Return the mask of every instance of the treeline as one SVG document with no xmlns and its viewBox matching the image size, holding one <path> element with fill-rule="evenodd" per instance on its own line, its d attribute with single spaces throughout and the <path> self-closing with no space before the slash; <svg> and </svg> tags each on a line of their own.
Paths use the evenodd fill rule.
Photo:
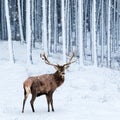
<svg viewBox="0 0 120 120">
<path fill-rule="evenodd" d="M 119 63 L 119 56 L 120 32 L 120 0 L 46 0 L 48 1 L 42 0 L 0 0 L 0 40 L 8 40 L 9 46 L 9 52 L 12 48 L 12 41 L 15 40 L 20 41 L 23 43 L 27 44 L 27 50 L 28 60 L 27 61 L 31 63 L 32 59 L 32 48 L 35 48 L 36 43 L 40 43 L 43 47 L 44 50 L 48 55 L 52 53 L 53 54 L 61 53 L 65 62 L 66 58 L 66 53 L 70 55 L 73 51 L 76 52 L 76 56 L 79 60 L 80 66 L 86 65 L 88 64 L 92 64 L 96 66 L 100 66 L 113 67 L 113 62 Z M 7 7 L 8 5 L 9 14 L 5 14 L 6 13 L 6 9 L 5 5 L 6 1 L 8 2 Z M 8 28 L 7 22 L 9 22 L 10 26 L 10 31 Z M 11 56 L 14 56 L 14 49 L 13 52 L 10 52 Z M 6 20 L 8 15 L 9 21 Z M 15 59 L 10 59 L 13 61 Z M 8 35 L 11 33 L 11 36 Z"/>
</svg>

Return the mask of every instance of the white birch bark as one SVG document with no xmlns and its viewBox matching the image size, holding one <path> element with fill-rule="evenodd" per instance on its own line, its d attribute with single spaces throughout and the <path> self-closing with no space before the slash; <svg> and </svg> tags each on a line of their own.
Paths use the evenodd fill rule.
<svg viewBox="0 0 120 120">
<path fill-rule="evenodd" d="M 70 40 L 69 38 L 70 32 L 69 26 L 70 28 L 70 16 L 69 18 L 70 14 L 69 4 L 69 0 L 66 0 L 66 5 L 67 5 L 66 9 L 67 7 L 66 14 L 66 22 L 67 20 L 66 25 L 66 41 L 67 47 L 66 45 L 67 51 L 66 49 L 67 53 L 71 52 L 69 51 L 70 45 L 69 41 L 70 43 L 69 39 Z M 72 39 L 71 40 L 72 42 Z"/>
<path fill-rule="evenodd" d="M 96 66 L 97 66 L 97 45 L 96 32 L 96 0 L 93 0 L 92 9 L 92 45 L 93 43 L 92 47 L 93 45 L 92 50 L 92 55 L 93 65 Z"/>
<path fill-rule="evenodd" d="M 116 39 L 117 43 L 116 42 L 117 45 L 117 50 L 119 47 L 119 18 L 120 8 L 119 10 L 120 1 L 117 1 L 117 12 L 118 10 L 117 15 L 117 41 Z"/>
<path fill-rule="evenodd" d="M 58 52 L 57 51 L 57 2 L 58 1 L 54 0 L 54 53 Z"/>
<path fill-rule="evenodd" d="M 84 11 L 85 11 L 84 14 L 85 14 L 84 21 L 84 29 L 83 27 L 84 32 L 83 36 L 85 37 L 83 37 L 84 41 L 84 48 L 87 48 L 87 38 L 88 40 L 87 35 L 87 26 L 88 22 L 87 24 L 88 14 L 87 16 L 88 8 L 88 1 L 90 0 L 86 0 L 85 8 Z M 84 56 L 86 60 L 86 55 L 84 53 L 85 56 Z"/>
<path fill-rule="evenodd" d="M 9 9 L 8 4 L 8 0 L 5 0 L 5 12 L 7 25 L 8 38 L 8 42 L 9 54 L 9 59 L 11 63 L 14 63 L 15 61 L 13 48 L 12 39 L 11 31 L 10 20 Z"/>
<path fill-rule="evenodd" d="M 108 30 L 107 43 L 107 62 L 109 68 L 111 65 L 111 41 L 110 32 L 111 34 L 110 29 L 110 24 L 111 10 L 111 0 L 109 0 L 108 7 L 108 23 L 107 21 L 108 25 L 108 29 L 107 32 Z"/>
<path fill-rule="evenodd" d="M 114 5 L 113 6 L 113 14 L 112 12 L 113 16 L 113 22 L 112 20 L 113 25 L 113 29 L 112 34 L 113 32 L 112 37 L 112 43 L 111 41 L 112 45 L 111 48 L 112 46 L 112 52 L 116 53 L 115 52 L 115 48 L 116 38 L 115 25 L 116 27 L 115 23 L 116 24 L 115 20 L 116 14 L 116 10 L 115 5 L 116 7 L 115 1 L 117 0 L 113 0 Z"/>
<path fill-rule="evenodd" d="M 62 35 L 63 47 L 62 45 L 63 53 L 63 62 L 66 62 L 66 36 L 65 23 L 65 7 L 64 0 L 61 0 L 61 12 L 62 16 L 61 14 L 62 27 Z"/>
<path fill-rule="evenodd" d="M 83 65 L 83 0 L 79 0 L 78 3 L 78 18 L 79 16 L 78 21 L 78 34 L 79 48 L 79 55 L 80 57 L 79 60 L 81 68 Z"/>
<path fill-rule="evenodd" d="M 118 46 L 116 47 L 119 47 L 120 39 L 120 8 L 119 10 L 120 6 L 120 1 L 118 1 L 117 4 L 117 8 L 118 12 L 117 19 L 118 26 L 117 35 L 117 42 Z"/>
<path fill-rule="evenodd" d="M 19 18 L 18 16 L 19 22 L 20 33 L 21 39 L 21 43 L 25 42 L 24 41 L 23 33 L 22 24 L 21 11 L 20 4 L 20 0 L 17 0 L 18 6 L 18 14 Z"/>
<path fill-rule="evenodd" d="M 27 48 L 27 64 L 32 64 L 32 47 L 31 34 L 31 27 L 30 20 L 31 20 L 30 17 L 31 19 L 30 14 L 30 0 L 26 0 L 26 34 Z"/>
<path fill-rule="evenodd" d="M 46 1 L 44 0 L 42 1 L 43 13 L 43 17 L 42 21 L 43 19 L 42 24 L 42 39 L 44 50 L 44 51 L 47 55 L 48 51 L 47 46 L 47 16 L 46 5 Z"/>
<path fill-rule="evenodd" d="M 6 30 L 5 29 L 6 25 L 5 20 L 6 19 L 4 15 L 5 11 L 5 1 L 3 0 L 1 0 L 1 24 L 2 22 L 1 27 L 1 39 L 5 39 L 6 34 L 5 36 Z"/>
<path fill-rule="evenodd" d="M 103 65 L 104 57 L 104 1 L 102 0 L 101 3 L 102 1 L 102 6 L 101 15 L 102 19 L 101 17 L 102 21 L 101 19 L 101 26 L 102 24 L 101 28 L 102 26 L 101 33 L 101 61 Z"/>
<path fill-rule="evenodd" d="M 76 17 L 75 22 L 76 22 L 75 27 L 76 31 L 75 35 L 76 41 L 75 46 L 76 44 L 76 51 L 79 51 L 79 47 L 78 42 L 79 42 L 78 37 L 78 31 L 79 33 L 78 26 L 78 9 L 77 5 L 78 7 L 78 2 L 76 2 L 75 7 L 76 5 L 75 10 L 75 19 Z M 78 54 L 80 53 L 76 52 L 78 56 Z M 79 62 L 80 62 L 80 61 L 79 60 Z"/>
<path fill-rule="evenodd" d="M 31 3 L 32 4 L 31 7 L 32 10 L 31 11 L 32 13 L 31 18 L 32 16 L 31 20 L 32 18 L 31 22 L 32 20 L 31 25 L 31 35 L 32 43 L 32 47 L 35 48 L 35 44 L 34 31 L 34 12 L 35 8 L 34 7 L 34 2 L 36 1 L 32 0 Z"/>
<path fill-rule="evenodd" d="M 51 43 L 51 0 L 49 0 L 49 6 L 48 10 L 49 8 L 48 16 L 49 14 L 48 19 L 48 53 L 50 53 L 50 51 L 51 47 L 50 49 Z"/>
</svg>

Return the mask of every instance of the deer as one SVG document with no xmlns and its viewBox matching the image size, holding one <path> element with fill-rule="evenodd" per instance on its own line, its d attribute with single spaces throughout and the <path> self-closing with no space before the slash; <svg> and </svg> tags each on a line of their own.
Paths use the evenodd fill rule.
<svg viewBox="0 0 120 120">
<path fill-rule="evenodd" d="M 71 63 L 75 62 L 76 61 L 72 61 L 72 60 L 74 56 L 74 52 L 73 54 L 67 63 L 62 65 L 57 64 L 53 64 L 49 61 L 47 55 L 46 57 L 45 52 L 44 54 L 40 55 L 40 56 L 45 63 L 52 66 L 56 69 L 55 73 L 39 75 L 40 76 L 35 76 L 29 77 L 25 80 L 23 84 L 24 92 L 24 97 L 23 102 L 22 113 L 24 113 L 24 111 L 25 103 L 27 99 L 29 94 L 32 94 L 32 97 L 30 101 L 31 106 L 32 110 L 32 112 L 35 112 L 34 106 L 34 102 L 37 96 L 38 97 L 42 95 L 45 95 L 47 100 L 48 110 L 49 113 L 50 111 L 50 106 L 51 104 L 51 108 L 54 113 L 53 100 L 53 94 L 56 89 L 64 83 L 65 70 L 69 67 Z"/>
</svg>

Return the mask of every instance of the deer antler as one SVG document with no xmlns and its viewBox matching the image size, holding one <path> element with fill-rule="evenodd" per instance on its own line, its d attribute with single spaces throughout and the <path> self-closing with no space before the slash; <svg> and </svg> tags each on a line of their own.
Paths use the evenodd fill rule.
<svg viewBox="0 0 120 120">
<path fill-rule="evenodd" d="M 76 61 L 72 61 L 72 60 L 75 55 L 74 51 L 72 55 L 71 57 L 72 58 L 70 58 L 68 63 L 64 64 L 64 66 L 68 66 L 72 63 Z"/>
<path fill-rule="evenodd" d="M 46 64 L 54 66 L 57 66 L 54 64 L 50 63 L 50 62 L 45 54 L 46 53 L 42 54 L 44 55 L 40 54 L 40 57 L 44 60 Z"/>
<path fill-rule="evenodd" d="M 44 52 L 44 54 L 40 54 L 40 57 L 44 60 L 46 64 L 51 65 L 55 67 L 59 66 L 51 63 L 50 62 L 45 54 Z M 64 66 L 69 67 L 70 64 L 75 62 L 76 61 L 72 61 L 72 60 L 75 55 L 75 54 L 74 52 L 69 60 L 70 61 L 63 65 Z"/>
</svg>

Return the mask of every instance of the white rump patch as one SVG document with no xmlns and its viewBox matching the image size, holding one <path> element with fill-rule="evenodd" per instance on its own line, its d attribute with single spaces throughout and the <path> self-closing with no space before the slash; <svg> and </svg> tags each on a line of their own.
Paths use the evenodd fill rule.
<svg viewBox="0 0 120 120">
<path fill-rule="evenodd" d="M 25 87 L 26 93 L 27 93 L 26 96 L 28 96 L 31 92 L 30 87 Z"/>
</svg>

